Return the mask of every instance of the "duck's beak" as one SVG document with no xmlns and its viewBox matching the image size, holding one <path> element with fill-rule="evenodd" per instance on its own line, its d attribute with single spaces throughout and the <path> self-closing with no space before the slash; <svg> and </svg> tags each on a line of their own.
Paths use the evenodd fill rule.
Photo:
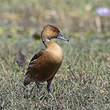
<svg viewBox="0 0 110 110">
<path fill-rule="evenodd" d="M 62 35 L 60 33 L 57 37 L 57 38 L 65 41 L 69 41 L 70 40 L 66 38 Z"/>
</svg>

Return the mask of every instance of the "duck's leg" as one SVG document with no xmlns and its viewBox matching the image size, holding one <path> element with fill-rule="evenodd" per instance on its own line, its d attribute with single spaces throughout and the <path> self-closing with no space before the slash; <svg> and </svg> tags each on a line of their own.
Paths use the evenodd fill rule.
<svg viewBox="0 0 110 110">
<path fill-rule="evenodd" d="M 53 77 L 51 79 L 47 80 L 47 90 L 49 94 L 50 92 L 50 88 Z"/>
<path fill-rule="evenodd" d="M 48 83 L 47 86 L 47 90 L 49 94 L 50 91 L 50 87 L 51 83 Z"/>
<path fill-rule="evenodd" d="M 38 94 L 40 94 L 40 89 L 39 84 L 40 83 L 36 82 L 36 89 Z"/>
</svg>

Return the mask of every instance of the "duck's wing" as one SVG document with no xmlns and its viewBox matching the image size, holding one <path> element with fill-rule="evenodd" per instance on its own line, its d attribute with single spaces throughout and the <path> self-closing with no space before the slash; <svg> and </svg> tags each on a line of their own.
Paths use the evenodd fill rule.
<svg viewBox="0 0 110 110">
<path fill-rule="evenodd" d="M 30 62 L 27 70 L 26 75 L 29 73 L 29 74 L 34 72 L 35 70 L 36 69 L 37 69 L 35 65 L 37 61 L 39 61 L 40 58 L 43 54 L 44 50 L 42 50 L 40 51 L 33 56 Z"/>
<path fill-rule="evenodd" d="M 35 78 L 36 73 L 40 73 L 39 72 L 39 67 L 37 67 L 41 65 L 40 64 L 44 51 L 45 50 L 42 50 L 40 51 L 32 57 L 32 58 L 29 64 L 26 74 L 25 73 L 24 84 L 25 86 L 29 84 L 32 80 L 33 81 L 34 76 Z M 39 74 L 37 74 L 37 75 L 38 75 Z"/>
</svg>

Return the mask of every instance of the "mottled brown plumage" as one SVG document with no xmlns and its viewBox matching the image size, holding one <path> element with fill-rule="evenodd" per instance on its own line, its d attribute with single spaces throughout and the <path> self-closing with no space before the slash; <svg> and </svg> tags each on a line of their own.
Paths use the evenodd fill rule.
<svg viewBox="0 0 110 110">
<path fill-rule="evenodd" d="M 50 90 L 50 85 L 52 80 L 59 68 L 62 62 L 63 58 L 63 54 L 62 50 L 60 46 L 54 42 L 50 41 L 52 40 L 50 39 L 57 38 L 65 40 L 68 40 L 64 38 L 63 37 L 60 33 L 60 31 L 55 27 L 50 25 L 46 25 L 48 26 L 45 26 L 41 34 L 42 40 L 46 48 L 45 50 L 42 50 L 38 52 L 38 53 L 34 55 L 29 64 L 26 75 L 25 74 L 24 85 L 28 85 L 31 82 L 36 82 L 38 90 L 38 93 L 40 89 L 38 83 L 42 82 L 47 81 L 48 85 L 47 84 L 48 93 Z"/>
</svg>

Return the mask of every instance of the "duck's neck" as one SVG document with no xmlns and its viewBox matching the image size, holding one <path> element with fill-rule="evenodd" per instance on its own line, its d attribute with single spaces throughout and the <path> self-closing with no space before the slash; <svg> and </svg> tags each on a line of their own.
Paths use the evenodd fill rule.
<svg viewBox="0 0 110 110">
<path fill-rule="evenodd" d="M 52 41 L 47 42 L 45 43 L 46 47 L 46 48 L 56 50 L 60 48 L 61 50 L 61 47 L 56 43 Z"/>
<path fill-rule="evenodd" d="M 56 43 L 52 41 L 50 41 L 45 44 L 48 51 L 49 51 L 57 55 L 58 56 L 63 57 L 63 52 L 60 46 Z"/>
</svg>

